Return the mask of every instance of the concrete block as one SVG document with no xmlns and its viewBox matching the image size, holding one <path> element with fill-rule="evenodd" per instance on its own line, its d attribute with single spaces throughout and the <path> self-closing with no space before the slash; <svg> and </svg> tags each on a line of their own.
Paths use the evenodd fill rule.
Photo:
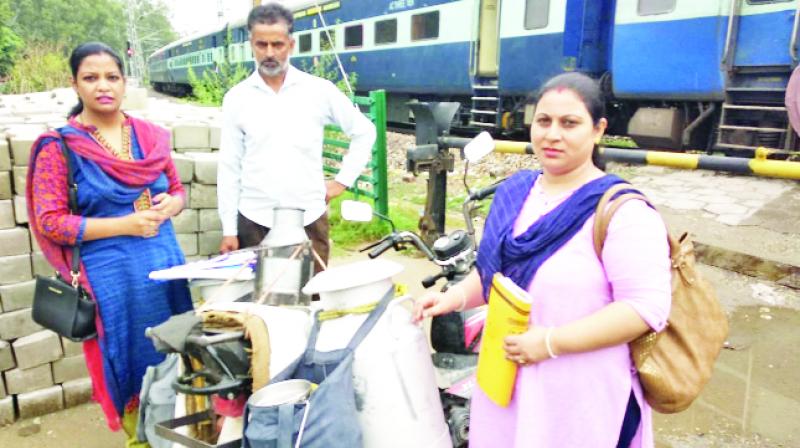
<svg viewBox="0 0 800 448">
<path fill-rule="evenodd" d="M 38 136 L 38 134 L 26 131 L 21 131 L 18 135 L 12 136 L 9 139 L 11 154 L 14 166 L 28 166 L 31 148 Z M 12 130 L 11 132 L 16 132 Z"/>
<path fill-rule="evenodd" d="M 24 196 L 27 181 L 28 167 L 26 166 L 14 166 L 12 171 L 13 175 L 13 190 L 16 195 Z M 0 198 L 1 199 L 7 199 L 5 198 Z"/>
<path fill-rule="evenodd" d="M 0 340 L 0 371 L 10 370 L 16 366 L 14 360 L 10 343 Z"/>
<path fill-rule="evenodd" d="M 25 196 L 14 195 L 13 199 L 15 218 L 16 224 L 28 224 L 28 218 L 26 204 L 26 200 Z"/>
<path fill-rule="evenodd" d="M 39 252 L 42 250 L 33 232 L 30 232 L 30 236 L 32 252 Z"/>
<path fill-rule="evenodd" d="M 185 207 L 187 208 L 191 208 L 191 184 L 189 183 L 182 183 L 185 193 Z"/>
<path fill-rule="evenodd" d="M 27 336 L 19 338 L 12 343 L 12 346 L 17 363 L 17 367 L 21 369 L 28 369 L 33 367 L 50 363 L 57 360 L 63 356 L 60 338 L 56 333 L 50 330 L 43 330 Z"/>
<path fill-rule="evenodd" d="M 175 150 L 176 152 L 189 154 L 187 153 L 210 153 L 214 150 L 208 147 L 202 148 L 204 147 L 192 147 L 190 148 L 176 148 Z"/>
<path fill-rule="evenodd" d="M 8 396 L 5 398 L 0 400 L 0 427 L 12 424 L 15 420 L 14 396 Z"/>
<path fill-rule="evenodd" d="M 174 138 L 174 149 L 201 148 L 210 148 L 210 132 L 208 126 L 204 124 L 180 124 L 173 127 L 172 131 Z"/>
<path fill-rule="evenodd" d="M 198 255 L 198 239 L 196 233 L 189 233 L 187 234 L 176 234 L 177 240 L 183 252 L 184 256 L 189 256 Z"/>
<path fill-rule="evenodd" d="M 203 260 L 207 260 L 210 258 L 206 256 L 195 255 L 193 256 L 185 256 L 186 264 L 190 263 Z"/>
<path fill-rule="evenodd" d="M 209 146 L 213 149 L 219 149 L 221 140 L 221 129 L 219 126 L 215 126 L 211 125 L 213 126 L 209 126 Z"/>
<path fill-rule="evenodd" d="M 217 209 L 202 209 L 198 210 L 199 214 L 199 231 L 218 230 L 222 230 L 221 222 L 218 211 Z"/>
<path fill-rule="evenodd" d="M 0 258 L 0 285 L 5 285 L 22 282 L 32 279 L 31 260 L 30 255 L 26 254 L 25 255 L 5 256 Z"/>
<path fill-rule="evenodd" d="M 190 157 L 184 154 L 174 153 L 171 156 L 182 183 L 189 183 L 192 181 L 194 174 L 194 160 Z"/>
<path fill-rule="evenodd" d="M 0 286 L 0 303 L 2 303 L 2 308 L 4 312 L 8 312 L 31 307 L 35 288 L 35 280 L 30 280 L 24 282 Z"/>
<path fill-rule="evenodd" d="M 63 352 L 66 357 L 81 355 L 83 354 L 83 343 L 73 341 L 67 338 L 61 337 L 62 349 Z"/>
<path fill-rule="evenodd" d="M 62 386 L 64 397 L 64 401 L 67 408 L 79 405 L 90 401 L 92 396 L 92 384 L 90 378 L 82 378 L 63 383 Z"/>
<path fill-rule="evenodd" d="M 58 384 L 82 378 L 88 377 L 89 375 L 84 356 L 80 355 L 78 356 L 64 357 L 52 363 L 53 377 L 54 383 Z"/>
<path fill-rule="evenodd" d="M 0 314 L 0 339 L 8 341 L 12 340 L 32 334 L 43 329 L 42 327 L 33 321 L 30 308 L 26 308 Z"/>
<path fill-rule="evenodd" d="M 217 208 L 217 190 L 216 185 L 205 185 L 197 183 L 191 183 L 191 197 L 190 208 L 197 209 L 202 209 Z"/>
<path fill-rule="evenodd" d="M 13 191 L 10 171 L 0 171 L 0 200 L 11 199 L 13 196 Z"/>
<path fill-rule="evenodd" d="M 13 228 L 0 230 L 0 257 L 15 255 L 29 254 L 31 253 L 30 238 L 27 227 L 15 227 Z"/>
<path fill-rule="evenodd" d="M 184 209 L 180 214 L 171 218 L 175 232 L 176 233 L 190 233 L 197 232 L 199 227 L 198 220 L 198 211 L 193 209 Z"/>
<path fill-rule="evenodd" d="M 13 203 L 11 199 L 7 199 L 5 200 L 0 200 L 0 229 L 12 228 L 16 226 L 15 214 L 14 213 Z"/>
<path fill-rule="evenodd" d="M 44 256 L 42 252 L 33 252 L 31 256 L 32 271 L 34 276 L 36 275 L 47 276 L 51 276 L 55 275 L 55 269 L 47 260 Z"/>
<path fill-rule="evenodd" d="M 125 89 L 125 96 L 121 106 L 123 110 L 143 110 L 147 109 L 148 101 L 147 89 L 140 87 L 130 87 L 130 86 Z"/>
<path fill-rule="evenodd" d="M 19 416 L 22 419 L 53 413 L 64 409 L 63 389 L 59 384 L 48 388 L 20 394 L 16 397 Z"/>
<path fill-rule="evenodd" d="M 49 364 L 45 364 L 29 369 L 21 369 L 17 368 L 3 372 L 8 394 L 14 395 L 28 392 L 45 388 L 53 385 L 51 368 Z"/>
<path fill-rule="evenodd" d="M 9 147 L 8 142 L 4 135 L 0 134 L 0 171 L 7 171 L 11 170 L 12 165 L 10 155 L 10 151 Z"/>
<path fill-rule="evenodd" d="M 194 161 L 194 181 L 207 185 L 217 185 L 217 179 L 218 153 L 187 153 Z"/>
<path fill-rule="evenodd" d="M 214 231 L 206 231 L 198 234 L 199 255 L 207 255 L 218 254 L 222 236 L 222 230 L 216 230 Z"/>
</svg>

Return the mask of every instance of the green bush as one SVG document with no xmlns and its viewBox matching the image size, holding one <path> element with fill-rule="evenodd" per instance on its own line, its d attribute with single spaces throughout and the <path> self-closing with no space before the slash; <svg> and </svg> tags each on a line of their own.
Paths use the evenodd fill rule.
<svg viewBox="0 0 800 448">
<path fill-rule="evenodd" d="M 9 74 L 9 78 L 4 87 L 4 93 L 26 93 L 50 90 L 56 88 L 70 86 L 71 76 L 67 58 L 62 49 L 52 44 L 37 43 L 28 46 L 17 59 Z"/>
<path fill-rule="evenodd" d="M 217 106 L 221 105 L 225 94 L 234 86 L 249 76 L 249 73 L 244 65 L 231 63 L 226 60 L 217 65 L 218 70 L 214 71 L 206 69 L 200 78 L 195 74 L 193 68 L 189 66 L 188 73 L 189 82 L 192 87 L 192 99 L 200 104 Z"/>
<path fill-rule="evenodd" d="M 18 36 L 9 28 L 0 25 L 0 78 L 6 76 L 12 69 L 19 50 L 23 47 L 23 40 Z"/>
<path fill-rule="evenodd" d="M 321 78 L 326 79 L 334 83 L 338 89 L 347 95 L 350 94 L 344 79 L 341 75 L 335 57 L 330 53 L 326 53 L 315 59 L 314 64 L 308 64 L 305 60 L 300 68 L 306 72 Z M 348 74 L 348 80 L 354 94 L 355 93 L 358 77 L 357 72 L 352 72 Z"/>
</svg>

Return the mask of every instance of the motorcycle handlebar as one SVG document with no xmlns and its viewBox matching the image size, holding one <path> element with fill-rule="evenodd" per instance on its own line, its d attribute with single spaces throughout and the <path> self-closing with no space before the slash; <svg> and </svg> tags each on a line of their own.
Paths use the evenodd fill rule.
<svg viewBox="0 0 800 448">
<path fill-rule="evenodd" d="M 478 190 L 470 194 L 468 200 L 474 201 L 481 200 L 495 193 L 495 192 L 500 184 L 499 182 L 483 189 Z"/>
<path fill-rule="evenodd" d="M 393 246 L 395 244 L 391 238 L 386 239 L 382 240 L 375 246 L 373 250 L 370 251 L 368 255 L 371 260 L 379 256 L 384 252 Z"/>
</svg>

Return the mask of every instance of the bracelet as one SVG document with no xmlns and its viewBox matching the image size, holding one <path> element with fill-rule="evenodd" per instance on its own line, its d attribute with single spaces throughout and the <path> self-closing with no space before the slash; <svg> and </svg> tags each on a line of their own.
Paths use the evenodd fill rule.
<svg viewBox="0 0 800 448">
<path fill-rule="evenodd" d="M 457 312 L 461 312 L 465 310 L 467 299 L 467 295 L 465 290 L 463 286 L 459 284 L 455 286 L 461 291 L 461 302 L 460 307 L 455 310 Z"/>
<path fill-rule="evenodd" d="M 548 327 L 545 337 L 545 343 L 546 349 L 550 358 L 554 359 L 558 357 L 554 352 L 552 349 L 551 342 L 551 336 L 554 329 L 554 327 Z"/>
</svg>

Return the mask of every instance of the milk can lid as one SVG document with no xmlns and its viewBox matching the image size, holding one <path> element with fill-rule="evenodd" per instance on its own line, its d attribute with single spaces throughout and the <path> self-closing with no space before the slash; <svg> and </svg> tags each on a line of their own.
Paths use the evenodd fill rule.
<svg viewBox="0 0 800 448">
<path fill-rule="evenodd" d="M 366 260 L 330 268 L 314 276 L 301 291 L 308 295 L 341 290 L 376 282 L 390 278 L 401 272 L 404 268 L 401 264 L 385 259 Z"/>
</svg>

